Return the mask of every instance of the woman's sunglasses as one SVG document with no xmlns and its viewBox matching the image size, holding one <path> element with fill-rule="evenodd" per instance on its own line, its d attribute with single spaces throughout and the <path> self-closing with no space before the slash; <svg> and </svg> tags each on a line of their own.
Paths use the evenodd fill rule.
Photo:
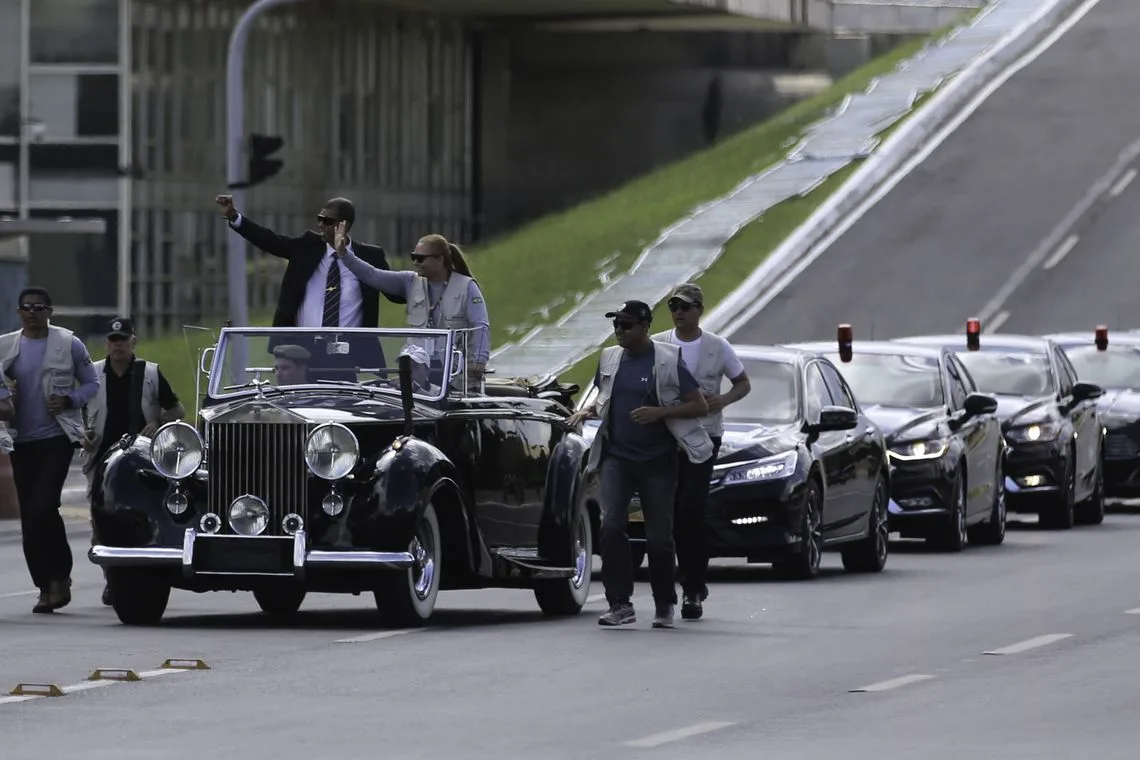
<svg viewBox="0 0 1140 760">
<path fill-rule="evenodd" d="M 441 254 L 423 254 L 413 253 L 409 256 L 413 262 L 418 264 L 423 262 L 428 259 L 435 258 L 439 258 Z"/>
</svg>

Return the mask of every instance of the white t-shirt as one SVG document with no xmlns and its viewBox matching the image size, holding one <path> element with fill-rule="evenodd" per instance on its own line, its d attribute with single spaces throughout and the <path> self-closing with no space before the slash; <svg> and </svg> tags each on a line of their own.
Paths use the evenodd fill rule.
<svg viewBox="0 0 1140 760">
<path fill-rule="evenodd" d="M 685 341 L 679 337 L 675 329 L 672 333 L 672 341 L 679 346 L 682 359 L 691 373 L 696 374 L 697 364 L 700 354 L 703 335 L 692 341 Z M 726 352 L 724 358 L 724 375 L 730 379 L 741 376 L 745 370 L 743 365 L 731 344 L 725 341 Z"/>
</svg>

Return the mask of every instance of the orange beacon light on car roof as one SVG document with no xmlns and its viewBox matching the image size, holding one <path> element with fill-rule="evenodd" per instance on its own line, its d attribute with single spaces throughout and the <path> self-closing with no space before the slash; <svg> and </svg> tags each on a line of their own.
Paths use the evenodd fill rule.
<svg viewBox="0 0 1140 760">
<path fill-rule="evenodd" d="M 1095 329 L 1095 342 L 1096 348 L 1100 351 L 1106 351 L 1108 344 L 1108 329 L 1106 325 L 1098 325 Z"/>
<path fill-rule="evenodd" d="M 852 357 L 853 330 L 851 324 L 839 324 L 837 330 L 837 339 L 839 352 L 839 356 L 842 362 L 850 362 Z"/>
<path fill-rule="evenodd" d="M 980 320 L 976 318 L 969 318 L 966 324 L 967 349 L 973 351 L 979 350 L 980 346 L 980 337 L 981 327 Z"/>
</svg>

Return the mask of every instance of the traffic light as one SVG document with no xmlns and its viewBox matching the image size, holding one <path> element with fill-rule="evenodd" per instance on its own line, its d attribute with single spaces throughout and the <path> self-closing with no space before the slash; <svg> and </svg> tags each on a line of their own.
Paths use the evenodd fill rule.
<svg viewBox="0 0 1140 760">
<path fill-rule="evenodd" d="M 276 175 L 283 168 L 283 161 L 279 159 L 269 158 L 285 144 L 282 137 L 276 136 L 253 134 L 249 139 L 248 186 L 254 186 Z"/>
</svg>

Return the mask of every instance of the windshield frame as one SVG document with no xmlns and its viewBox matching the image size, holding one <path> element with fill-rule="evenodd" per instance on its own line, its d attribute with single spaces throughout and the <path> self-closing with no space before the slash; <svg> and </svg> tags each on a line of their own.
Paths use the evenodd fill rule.
<svg viewBox="0 0 1140 760">
<path fill-rule="evenodd" d="M 792 377 L 794 393 L 794 411 L 791 419 L 779 420 L 739 417 L 734 414 L 734 410 L 745 408 L 743 404 L 751 392 L 745 398 L 727 406 L 722 411 L 722 419 L 724 424 L 760 426 L 780 426 L 794 424 L 804 419 L 803 367 L 795 361 L 789 361 L 782 357 L 768 357 L 739 355 L 738 357 L 743 365 L 751 383 L 757 376 L 749 371 L 752 367 L 762 364 L 771 364 L 787 368 Z M 722 387 L 727 378 L 722 378 L 721 383 Z"/>
<path fill-rule="evenodd" d="M 373 385 L 314 382 L 282 386 L 270 385 L 242 387 L 234 390 L 223 390 L 223 376 L 227 359 L 232 363 L 234 353 L 243 349 L 230 347 L 231 343 L 238 345 L 233 339 L 239 337 L 253 338 L 280 335 L 311 335 L 335 333 L 338 337 L 362 334 L 377 337 L 442 339 L 446 341 L 444 352 L 445 359 L 439 392 L 431 396 L 413 390 L 413 397 L 424 401 L 440 401 L 457 389 L 467 395 L 462 382 L 454 385 L 455 353 L 458 349 L 457 333 L 473 332 L 473 329 L 448 330 L 444 329 L 305 327 L 227 327 L 222 329 L 211 356 L 206 394 L 209 399 L 228 400 L 268 392 L 275 396 L 287 393 L 318 390 L 323 392 L 340 391 L 375 393 L 400 398 L 400 389 Z M 272 368 L 249 364 L 249 357 L 240 362 L 243 367 L 258 367 L 263 375 Z"/>
<path fill-rule="evenodd" d="M 983 345 L 978 350 L 960 349 L 954 349 L 954 354 L 958 359 L 974 381 L 977 392 L 989 395 L 1025 397 L 1032 398 L 1043 398 L 1056 395 L 1061 387 L 1057 368 L 1054 363 L 1052 352 L 1049 348 L 1038 350 L 1027 348 L 1004 346 L 988 346 Z M 990 390 L 984 387 L 975 369 L 971 368 L 970 363 L 966 357 L 978 354 L 985 354 L 1021 357 L 1029 357 L 1033 359 L 1043 361 L 1050 388 L 1036 394 L 1006 393 Z"/>
</svg>

